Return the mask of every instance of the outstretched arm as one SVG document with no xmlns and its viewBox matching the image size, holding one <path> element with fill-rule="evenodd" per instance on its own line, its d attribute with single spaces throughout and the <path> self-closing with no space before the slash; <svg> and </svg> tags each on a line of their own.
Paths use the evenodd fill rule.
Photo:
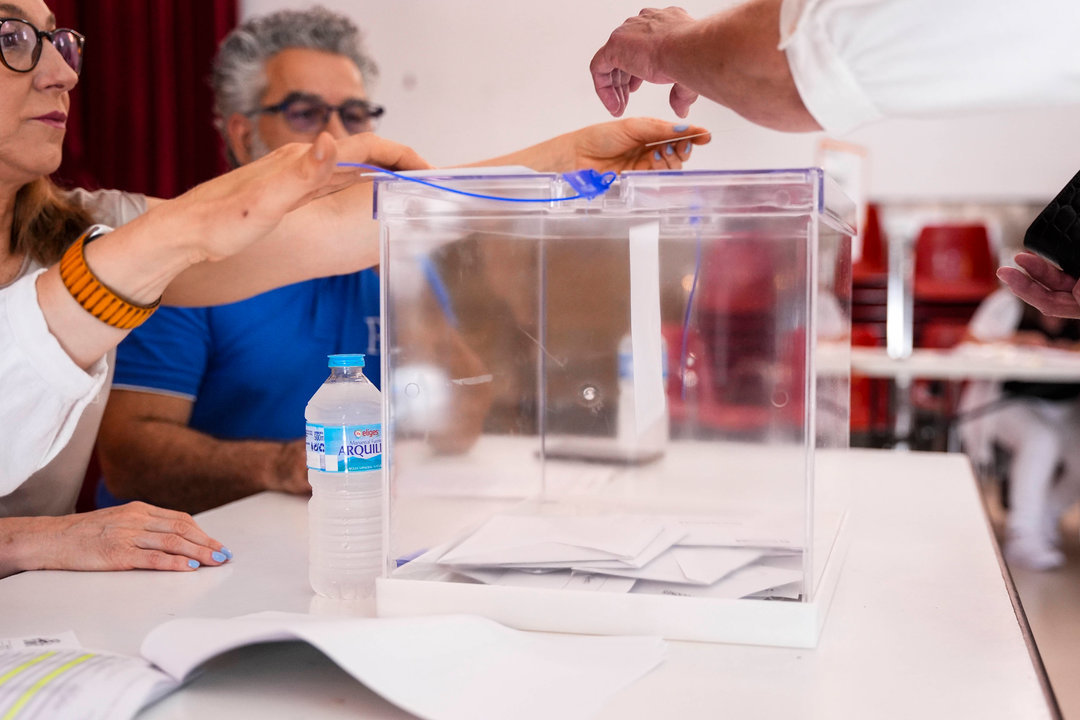
<svg viewBox="0 0 1080 720">
<path fill-rule="evenodd" d="M 313 146 L 289 145 L 255 163 L 208 182 L 171 201 L 160 203 L 146 214 L 85 246 L 86 263 L 102 283 L 130 302 L 146 305 L 161 296 L 169 282 L 185 269 L 206 260 L 218 260 L 236 252 L 273 229 L 285 213 L 307 202 L 317 193 L 354 177 L 356 173 L 339 173 L 335 167 L 336 153 L 332 138 L 324 134 Z M 79 305 L 63 283 L 56 265 L 37 277 L 37 301 L 51 333 L 77 365 L 86 369 L 119 343 L 128 333 L 96 319 Z"/>
<path fill-rule="evenodd" d="M 752 0 L 718 14 L 698 21 L 679 8 L 647 9 L 616 28 L 589 64 L 597 94 L 611 114 L 621 116 L 629 103 L 629 95 L 645 83 L 672 84 L 669 103 L 679 117 L 685 117 L 700 94 L 729 108 L 752 122 L 775 129 L 790 131 L 811 131 L 821 129 L 802 101 L 783 50 L 779 49 L 781 0 Z"/>
<path fill-rule="evenodd" d="M 369 178 L 362 178 L 359 182 L 325 194 L 286 214 L 264 238 L 223 261 L 202 263 L 189 268 L 171 283 L 163 299 L 166 304 L 184 306 L 206 306 L 238 301 L 277 287 L 313 278 L 350 273 L 379 264 L 378 223 L 373 219 L 372 184 Z M 410 148 L 367 132 L 341 139 L 337 145 L 337 160 L 364 163 L 395 170 L 420 170 L 432 167 Z"/>
<path fill-rule="evenodd" d="M 702 145 L 710 142 L 711 136 L 704 127 L 685 124 L 674 125 L 667 121 L 651 118 L 628 118 L 622 120 L 591 125 L 550 139 L 519 151 L 465 166 L 521 165 L 542 172 L 564 172 L 588 168 L 603 172 L 609 171 L 678 169 L 689 159 L 693 145 Z M 665 141 L 687 136 L 694 137 L 674 142 Z"/>
<path fill-rule="evenodd" d="M 266 238 L 222 262 L 206 263 L 188 269 L 169 286 L 163 301 L 170 305 L 199 306 L 237 301 L 280 286 L 317 277 L 351 273 L 379 264 L 378 225 L 373 218 L 372 183 L 364 181 L 312 201 L 298 210 L 288 213 Z M 704 127 L 693 125 L 672 125 L 669 121 L 647 118 L 632 118 L 587 126 L 512 153 L 471 164 L 475 166 L 521 165 L 542 172 L 564 172 L 591 167 L 599 172 L 654 169 L 678 169 L 689 158 L 692 146 L 708 143 L 712 138 Z M 431 167 L 411 149 L 367 133 L 340 140 L 338 147 L 341 158 L 395 170 L 423 170 Z M 671 144 L 662 141 L 690 135 L 697 136 Z"/>
</svg>

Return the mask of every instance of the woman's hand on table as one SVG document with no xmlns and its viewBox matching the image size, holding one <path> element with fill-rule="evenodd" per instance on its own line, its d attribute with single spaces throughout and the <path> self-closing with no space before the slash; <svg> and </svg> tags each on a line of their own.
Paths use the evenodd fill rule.
<svg viewBox="0 0 1080 720">
<path fill-rule="evenodd" d="M 132 502 L 124 505 L 83 513 L 54 517 L 11 518 L 0 520 L 0 576 L 23 570 L 46 569 L 92 571 L 143 569 L 191 571 L 203 565 L 219 566 L 231 558 L 231 553 L 219 542 L 209 537 L 188 514 L 164 509 L 141 502 Z"/>
<path fill-rule="evenodd" d="M 1045 259 L 1035 254 L 1023 252 L 1015 255 L 1015 260 L 1020 269 L 1009 267 L 998 268 L 997 276 L 1014 294 L 1046 315 L 1068 318 L 1080 318 L 1080 283 Z"/>
</svg>

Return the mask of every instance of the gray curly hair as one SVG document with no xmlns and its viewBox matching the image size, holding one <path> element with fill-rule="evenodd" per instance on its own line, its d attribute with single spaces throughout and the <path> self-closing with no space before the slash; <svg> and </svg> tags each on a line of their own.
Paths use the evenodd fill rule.
<svg viewBox="0 0 1080 720">
<path fill-rule="evenodd" d="M 214 96 L 215 126 L 222 135 L 231 163 L 237 165 L 229 146 L 225 125 L 227 118 L 236 113 L 246 113 L 257 107 L 266 88 L 265 64 L 269 58 L 288 48 L 307 48 L 345 56 L 354 61 L 366 83 L 373 82 L 377 74 L 377 66 L 364 50 L 360 30 L 349 18 L 320 6 L 301 11 L 285 10 L 248 20 L 237 27 L 224 38 L 214 59 L 211 80 Z"/>
</svg>

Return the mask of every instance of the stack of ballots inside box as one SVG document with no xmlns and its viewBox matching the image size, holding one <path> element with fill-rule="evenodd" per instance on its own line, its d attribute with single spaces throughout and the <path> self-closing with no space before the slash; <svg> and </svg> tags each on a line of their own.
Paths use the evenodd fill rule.
<svg viewBox="0 0 1080 720">
<path fill-rule="evenodd" d="M 538 515 L 500 514 L 492 516 L 471 534 L 433 549 L 416 560 L 417 564 L 434 564 L 460 578 L 493 585 L 625 593 L 647 593 L 725 598 L 799 599 L 802 591 L 802 555 L 795 533 L 785 536 L 775 518 L 765 522 L 749 517 L 663 517 L 639 515 Z"/>
</svg>

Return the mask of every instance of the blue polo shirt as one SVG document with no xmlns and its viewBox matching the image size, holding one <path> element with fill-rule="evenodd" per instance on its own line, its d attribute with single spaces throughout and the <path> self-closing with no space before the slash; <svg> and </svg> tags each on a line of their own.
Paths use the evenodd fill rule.
<svg viewBox="0 0 1080 720">
<path fill-rule="evenodd" d="M 218 438 L 284 440 L 303 438 L 305 429 L 304 410 L 308 401 L 328 375 L 327 354 L 358 353 L 366 354 L 365 376 L 380 387 L 379 276 L 373 269 L 356 273 L 307 281 L 280 288 L 237 303 L 207 308 L 162 307 L 118 346 L 113 388 L 166 393 L 190 399 L 194 402 L 190 427 Z M 99 484 L 99 504 L 110 501 Z"/>
</svg>

